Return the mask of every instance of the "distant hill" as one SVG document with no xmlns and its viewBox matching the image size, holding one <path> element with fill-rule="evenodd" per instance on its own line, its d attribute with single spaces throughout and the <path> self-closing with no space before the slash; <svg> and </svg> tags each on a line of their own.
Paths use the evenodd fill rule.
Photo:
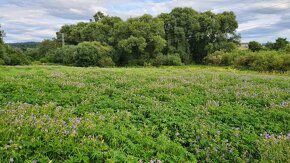
<svg viewBox="0 0 290 163">
<path fill-rule="evenodd" d="M 7 43 L 8 45 L 19 48 L 24 49 L 31 48 L 35 48 L 39 46 L 40 42 L 22 42 L 20 43 Z"/>
</svg>

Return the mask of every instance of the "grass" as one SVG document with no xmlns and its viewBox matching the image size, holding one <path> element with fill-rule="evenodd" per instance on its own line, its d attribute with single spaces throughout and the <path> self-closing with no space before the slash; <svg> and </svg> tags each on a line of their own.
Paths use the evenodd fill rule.
<svg viewBox="0 0 290 163">
<path fill-rule="evenodd" d="M 25 67 L 0 67 L 0 162 L 63 162 L 168 162 L 258 162 L 262 161 L 283 162 L 289 162 L 290 158 L 289 150 L 290 146 L 290 74 L 271 74 L 246 71 L 240 71 L 228 68 L 199 66 L 168 67 L 158 68 L 81 68 L 57 66 L 27 66 Z"/>
</svg>

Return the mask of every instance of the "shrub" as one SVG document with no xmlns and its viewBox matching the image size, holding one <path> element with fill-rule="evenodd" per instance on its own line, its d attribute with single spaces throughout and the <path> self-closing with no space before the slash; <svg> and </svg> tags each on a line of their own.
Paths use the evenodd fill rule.
<svg viewBox="0 0 290 163">
<path fill-rule="evenodd" d="M 2 59 L 0 59 L 0 65 L 5 65 L 5 61 Z"/>
<path fill-rule="evenodd" d="M 63 64 L 68 65 L 72 65 L 74 63 L 75 57 L 76 46 L 64 46 L 66 47 L 56 49 L 56 50 L 51 52 L 48 56 L 48 59 L 50 62 Z"/>
<path fill-rule="evenodd" d="M 100 42 L 83 42 L 85 43 L 81 43 L 77 46 L 75 54 L 75 65 L 78 66 L 84 67 L 91 66 L 105 66 L 105 65 L 101 65 L 99 64 L 101 59 L 111 57 L 112 48 L 110 46 L 101 44 Z M 104 62 L 102 62 L 102 64 L 106 63 Z M 111 58 L 111 62 L 113 62 L 112 60 Z M 108 63 L 111 64 L 113 63 Z M 108 59 L 107 60 L 108 62 Z"/>
<path fill-rule="evenodd" d="M 253 52 L 249 51 L 235 50 L 234 52 L 228 53 L 222 51 L 218 51 L 210 55 L 205 58 L 205 62 L 208 64 L 221 65 L 232 65 L 235 67 L 243 69 L 247 69 L 261 71 L 285 71 L 290 70 L 290 54 L 284 54 L 283 52 L 271 51 L 267 51 Z"/>
<path fill-rule="evenodd" d="M 0 56 L 1 64 L 6 65 L 25 65 L 30 64 L 30 59 L 26 56 L 25 56 L 21 50 L 17 48 L 13 48 L 3 44 L 1 45 L 0 46 Z"/>
<path fill-rule="evenodd" d="M 40 57 L 39 56 L 39 52 L 38 48 L 29 48 L 25 50 L 24 53 L 25 55 L 30 57 L 34 60 L 38 60 Z"/>
<path fill-rule="evenodd" d="M 100 42 L 83 42 L 76 46 L 66 46 L 62 48 L 60 48 L 52 52 L 49 56 L 49 61 L 53 62 L 54 63 L 58 63 L 68 65 L 73 65 L 82 67 L 93 66 L 107 67 L 108 66 L 114 66 L 115 64 L 112 59 L 112 53 L 113 49 L 109 46 L 105 44 L 101 44 Z"/>
<path fill-rule="evenodd" d="M 257 51 L 258 51 L 262 50 L 263 46 L 259 43 L 255 41 L 251 41 L 250 43 L 249 41 L 249 49 L 254 52 Z"/>
<path fill-rule="evenodd" d="M 176 55 L 160 55 L 156 57 L 157 58 L 153 60 L 153 64 L 151 65 L 158 66 L 163 66 L 161 65 L 168 66 L 178 66 L 182 65 L 182 63 L 181 59 L 178 55 L 174 54 Z"/>
<path fill-rule="evenodd" d="M 107 57 L 103 57 L 105 58 L 101 58 L 98 62 L 98 65 L 101 67 L 111 67 L 115 66 L 115 64 L 112 59 L 113 58 Z"/>
<path fill-rule="evenodd" d="M 285 48 L 286 53 L 290 54 L 290 44 L 288 44 Z"/>
</svg>

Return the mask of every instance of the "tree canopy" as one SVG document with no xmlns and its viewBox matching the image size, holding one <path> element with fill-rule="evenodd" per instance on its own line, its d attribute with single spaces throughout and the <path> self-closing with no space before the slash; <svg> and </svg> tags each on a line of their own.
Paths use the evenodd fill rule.
<svg viewBox="0 0 290 163">
<path fill-rule="evenodd" d="M 180 57 L 181 61 L 186 64 L 194 62 L 201 63 L 204 57 L 213 52 L 219 50 L 229 51 L 239 43 L 239 36 L 236 32 L 238 25 L 234 12 L 225 12 L 217 14 L 210 12 L 199 13 L 191 8 L 175 8 L 169 13 L 162 13 L 156 17 L 146 14 L 140 17 L 130 18 L 125 21 L 118 17 L 114 17 L 106 15 L 101 12 L 97 12 L 94 16 L 95 22 L 82 22 L 72 25 L 64 25 L 57 34 L 57 41 L 61 42 L 61 33 L 65 34 L 65 42 L 69 45 L 76 45 L 83 42 L 93 42 L 95 41 L 107 44 L 115 50 L 115 62 L 119 65 L 124 65 L 132 63 L 139 65 L 150 62 L 161 55 L 172 55 Z"/>
</svg>

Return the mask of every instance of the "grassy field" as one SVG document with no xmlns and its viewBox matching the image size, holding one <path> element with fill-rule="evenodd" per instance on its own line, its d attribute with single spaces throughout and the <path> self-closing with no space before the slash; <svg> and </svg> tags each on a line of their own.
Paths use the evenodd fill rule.
<svg viewBox="0 0 290 163">
<path fill-rule="evenodd" d="M 270 74 L 254 72 L 239 71 L 225 68 L 192 66 L 188 67 L 140 68 L 80 68 L 56 66 L 30 66 L 26 67 L 0 67 L 0 162 L 63 162 L 196 162 L 257 162 L 261 161 L 290 162 L 290 74 Z"/>
</svg>

